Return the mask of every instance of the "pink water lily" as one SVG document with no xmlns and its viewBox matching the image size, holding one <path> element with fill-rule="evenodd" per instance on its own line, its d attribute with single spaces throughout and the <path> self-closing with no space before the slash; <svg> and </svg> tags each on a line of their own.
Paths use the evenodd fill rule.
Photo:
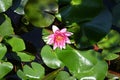
<svg viewBox="0 0 120 80">
<path fill-rule="evenodd" d="M 68 37 L 72 35 L 74 33 L 69 32 L 68 33 L 66 28 L 64 28 L 60 30 L 59 29 L 57 26 L 54 25 L 52 26 L 53 34 L 50 35 L 46 38 L 48 38 L 47 43 L 47 44 L 52 45 L 53 43 L 53 49 L 55 50 L 57 47 L 61 49 L 64 48 L 65 50 L 66 46 L 66 43 L 69 44 L 71 43 Z"/>
</svg>

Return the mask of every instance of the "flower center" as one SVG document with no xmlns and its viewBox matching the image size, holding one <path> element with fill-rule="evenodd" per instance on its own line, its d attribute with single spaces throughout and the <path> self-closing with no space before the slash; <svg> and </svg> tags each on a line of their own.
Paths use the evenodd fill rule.
<svg viewBox="0 0 120 80">
<path fill-rule="evenodd" d="M 57 36 L 56 37 L 56 41 L 58 42 L 64 39 L 63 36 L 59 36 L 61 35 Z"/>
</svg>

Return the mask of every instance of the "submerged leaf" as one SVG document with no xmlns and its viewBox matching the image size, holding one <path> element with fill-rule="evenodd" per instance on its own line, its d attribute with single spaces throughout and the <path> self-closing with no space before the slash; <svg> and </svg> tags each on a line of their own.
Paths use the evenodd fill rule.
<svg viewBox="0 0 120 80">
<path fill-rule="evenodd" d="M 52 24 L 55 18 L 54 14 L 58 11 L 58 6 L 56 2 L 56 0 L 36 0 L 32 1 L 34 0 L 29 0 L 26 5 L 25 8 L 25 14 L 30 22 L 35 26 L 38 27 L 47 27 Z"/>
</svg>

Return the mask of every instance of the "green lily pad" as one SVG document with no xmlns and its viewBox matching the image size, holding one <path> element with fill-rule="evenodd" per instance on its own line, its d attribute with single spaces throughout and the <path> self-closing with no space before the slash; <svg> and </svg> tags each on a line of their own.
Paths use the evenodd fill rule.
<svg viewBox="0 0 120 80">
<path fill-rule="evenodd" d="M 35 56 L 29 54 L 24 52 L 16 52 L 18 57 L 20 57 L 20 60 L 24 62 L 26 62 L 31 61 L 35 59 Z"/>
<path fill-rule="evenodd" d="M 84 51 L 79 51 L 74 49 L 69 46 L 64 50 L 60 50 L 62 51 L 57 50 L 57 54 L 59 59 L 63 62 L 66 67 L 67 65 L 67 67 L 72 75 L 77 78 L 80 79 L 84 77 L 92 77 L 96 79 L 97 80 L 101 80 L 101 79 L 103 80 L 105 78 L 108 67 L 107 68 L 107 63 L 101 59 L 99 53 L 96 52 L 92 50 Z"/>
<path fill-rule="evenodd" d="M 23 72 L 22 70 L 18 70 L 17 73 L 17 74 L 21 79 L 26 80 L 41 80 L 43 77 L 45 73 L 45 71 L 43 67 L 41 66 L 42 65 L 34 62 L 32 62 L 31 65 L 31 67 L 27 65 L 23 66 Z"/>
<path fill-rule="evenodd" d="M 50 46 L 46 45 L 42 48 L 41 55 L 43 60 L 46 65 L 51 68 L 55 69 L 63 66 L 63 63 L 58 59 L 55 51 L 53 51 L 53 50 Z"/>
<path fill-rule="evenodd" d="M 55 18 L 54 14 L 57 12 L 58 12 L 58 6 L 56 2 L 56 0 L 36 0 L 32 1 L 34 0 L 29 0 L 26 5 L 25 8 L 25 14 L 27 17 L 27 18 L 34 26 L 39 27 L 47 27 L 52 24 Z"/>
<path fill-rule="evenodd" d="M 12 51 L 18 52 L 19 51 L 25 50 L 25 44 L 23 40 L 24 39 L 22 39 L 18 37 L 14 37 L 13 35 L 13 37 L 6 39 L 6 42 L 12 47 Z"/>
</svg>

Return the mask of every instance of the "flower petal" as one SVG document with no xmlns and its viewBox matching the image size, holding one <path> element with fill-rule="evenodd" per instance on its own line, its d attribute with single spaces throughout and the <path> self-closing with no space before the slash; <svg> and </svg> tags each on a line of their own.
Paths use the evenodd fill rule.
<svg viewBox="0 0 120 80">
<path fill-rule="evenodd" d="M 70 36 L 74 34 L 70 32 L 66 32 L 65 34 L 66 36 Z"/>
<path fill-rule="evenodd" d="M 60 29 L 56 26 L 54 25 L 53 24 L 52 29 L 54 33 L 58 30 Z"/>
<path fill-rule="evenodd" d="M 57 43 L 54 43 L 53 50 L 54 50 L 58 47 Z"/>
<path fill-rule="evenodd" d="M 59 31 L 63 33 L 64 33 L 68 30 L 65 28 L 64 28 Z"/>
<path fill-rule="evenodd" d="M 70 38 L 66 38 L 66 43 L 71 44 L 71 43 L 69 39 Z"/>
</svg>

